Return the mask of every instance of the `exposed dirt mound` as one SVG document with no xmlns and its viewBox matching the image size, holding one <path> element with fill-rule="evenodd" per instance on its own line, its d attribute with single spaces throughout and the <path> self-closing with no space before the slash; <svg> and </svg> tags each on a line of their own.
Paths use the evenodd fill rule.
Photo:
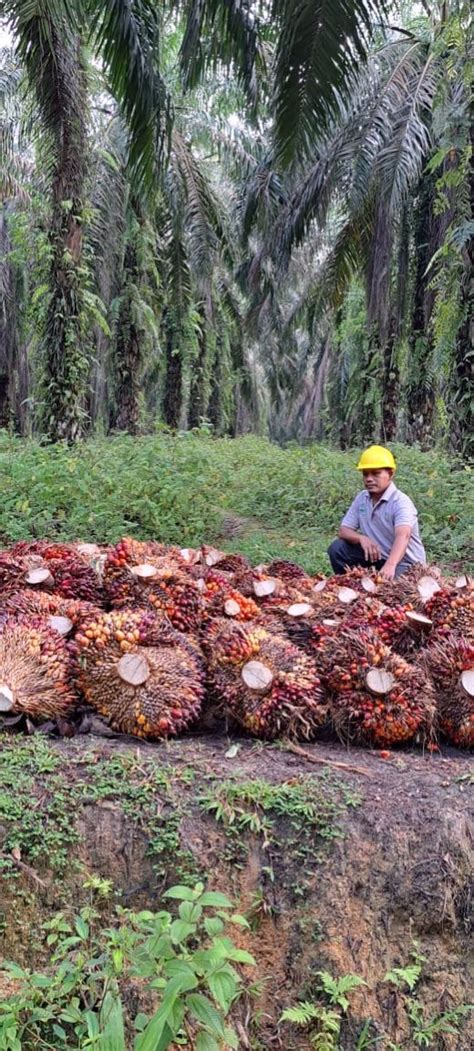
<svg viewBox="0 0 474 1051">
<path fill-rule="evenodd" d="M 340 1047 L 345 1049 L 378 1048 L 427 1046 L 452 1051 L 468 1051 L 474 1038 L 468 1019 L 454 1033 L 433 1033 L 430 1044 L 418 1044 L 406 986 L 384 980 L 389 969 L 406 967 L 414 955 L 425 957 L 416 996 L 427 1021 L 468 1001 L 473 959 L 470 920 L 473 863 L 472 824 L 472 768 L 469 757 L 452 751 L 443 755 L 396 753 L 384 760 L 375 753 L 328 744 L 309 745 L 308 755 L 353 767 L 323 766 L 279 748 L 245 740 L 231 742 L 205 736 L 156 745 L 91 737 L 42 745 L 53 758 L 31 772 L 28 789 L 48 843 L 50 835 L 52 797 L 62 777 L 71 826 L 56 816 L 71 862 L 79 857 L 85 869 L 113 881 L 127 907 L 158 908 L 164 887 L 187 878 L 206 874 L 212 886 L 230 892 L 252 925 L 238 936 L 257 958 L 259 979 L 264 979 L 257 1002 L 258 1024 L 241 1019 L 242 1048 L 310 1048 L 304 1032 L 278 1021 L 284 1007 L 316 997 L 320 970 L 337 976 L 355 972 L 368 984 L 351 992 L 351 1009 L 343 1023 Z M 61 877 L 42 859 L 32 819 L 21 854 L 23 869 L 11 861 L 12 819 L 0 809 L 0 857 L 4 862 L 0 933 L 0 955 L 24 962 L 45 961 L 40 924 L 70 896 L 77 903 L 83 876 L 67 864 Z M 2 742 L 0 767 L 11 761 L 15 745 L 31 755 L 38 738 L 25 744 L 18 738 Z"/>
</svg>

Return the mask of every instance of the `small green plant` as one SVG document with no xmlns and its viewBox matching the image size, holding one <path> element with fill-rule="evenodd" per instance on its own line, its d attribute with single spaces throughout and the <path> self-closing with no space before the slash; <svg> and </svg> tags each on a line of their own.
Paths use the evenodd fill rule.
<svg viewBox="0 0 474 1051">
<path fill-rule="evenodd" d="M 317 972 L 321 978 L 321 986 L 330 1004 L 341 1008 L 344 1013 L 349 1009 L 349 1001 L 346 994 L 353 989 L 366 984 L 364 980 L 359 976 L 352 974 L 348 974 L 336 979 L 331 976 L 328 971 Z"/>
<path fill-rule="evenodd" d="M 306 1001 L 300 1001 L 293 1007 L 286 1009 L 282 1014 L 280 1020 L 289 1022 L 309 1030 L 309 1034 L 312 1045 L 318 1051 L 336 1051 L 338 1045 L 342 1016 L 349 1009 L 349 1001 L 346 994 L 353 989 L 366 984 L 360 976 L 349 974 L 336 978 L 326 971 L 316 972 L 321 979 L 320 992 L 324 994 L 330 1005 Z"/>
<path fill-rule="evenodd" d="M 332 1010 L 307 1001 L 302 1001 L 292 1008 L 286 1009 L 281 1016 L 281 1021 L 287 1021 L 309 1030 L 312 1046 L 319 1051 L 335 1051 L 340 1031 L 341 1017 L 339 1013 Z"/>
<path fill-rule="evenodd" d="M 38 973 L 11 963 L 3 963 L 3 970 L 17 984 L 17 991 L 0 1004 L 0 1051 L 36 1051 L 39 1047 L 60 1051 L 95 1048 L 99 1051 L 127 1051 L 126 1032 L 132 1025 L 136 1034 L 133 1040 L 134 1051 L 166 1051 L 174 1041 L 185 1042 L 197 1051 L 215 1051 L 238 1048 L 238 1037 L 228 1018 L 232 1008 L 245 989 L 238 965 L 253 966 L 255 961 L 249 953 L 236 947 L 228 932 L 233 925 L 248 926 L 244 917 L 234 913 L 231 901 L 221 893 L 205 890 L 202 883 L 192 887 L 174 886 L 163 897 L 177 904 L 177 915 L 169 911 L 133 913 L 118 907 L 115 927 L 103 928 L 100 909 L 94 901 L 71 919 L 61 912 L 45 926 L 46 941 L 53 953 L 50 968 Z M 150 1016 L 142 1012 L 129 1019 L 120 991 L 123 980 L 138 979 L 156 996 L 157 1008 Z M 90 879 L 87 886 L 100 897 L 109 896 L 107 881 L 92 886 Z"/>
<path fill-rule="evenodd" d="M 247 832 L 262 837 L 264 848 L 268 850 L 283 843 L 290 848 L 292 856 L 304 866 L 305 879 L 299 884 L 291 877 L 292 894 L 296 896 L 305 894 L 307 882 L 327 845 L 332 840 L 342 836 L 339 820 L 349 806 L 354 806 L 359 800 L 331 777 L 324 775 L 317 777 L 309 775 L 288 783 L 272 784 L 258 779 L 244 782 L 216 781 L 199 799 L 200 807 L 225 826 L 227 837 L 234 844 L 236 851 L 244 849 L 241 839 Z"/>
<path fill-rule="evenodd" d="M 437 1035 L 445 1033 L 456 1034 L 465 1016 L 473 1009 L 471 1005 L 461 1004 L 451 1010 L 440 1013 L 431 1018 L 426 1018 L 424 1011 L 416 996 L 416 991 L 422 975 L 423 964 L 426 958 L 420 954 L 417 944 L 415 943 L 411 954 L 412 962 L 401 968 L 394 968 L 385 974 L 384 981 L 393 983 L 404 995 L 406 1011 L 411 1024 L 411 1041 L 415 1046 L 429 1048 L 433 1046 L 433 1040 Z M 389 1044 L 390 1051 L 400 1051 L 395 1044 Z M 403 987 L 407 987 L 412 996 L 405 996 Z"/>
</svg>

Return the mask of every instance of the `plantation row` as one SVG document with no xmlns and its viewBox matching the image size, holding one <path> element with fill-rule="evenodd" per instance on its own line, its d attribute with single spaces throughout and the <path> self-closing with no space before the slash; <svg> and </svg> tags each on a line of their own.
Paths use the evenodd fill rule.
<svg viewBox="0 0 474 1051">
<path fill-rule="evenodd" d="M 154 740 L 195 727 L 216 727 L 228 721 L 259 737 L 309 739 L 331 729 L 344 739 L 380 746 L 415 741 L 430 745 L 440 731 L 457 746 L 470 747 L 474 742 L 474 589 L 467 575 L 450 581 L 420 565 L 395 582 L 358 569 L 342 577 L 311 577 L 295 563 L 282 560 L 252 568 L 247 558 L 208 547 L 180 549 L 152 541 L 125 540 L 105 549 L 93 544 L 51 544 L 45 541 L 20 541 L 0 555 L 0 710 L 4 726 L 31 729 L 42 722 L 72 734 L 86 704 L 106 718 L 115 730 Z"/>
</svg>

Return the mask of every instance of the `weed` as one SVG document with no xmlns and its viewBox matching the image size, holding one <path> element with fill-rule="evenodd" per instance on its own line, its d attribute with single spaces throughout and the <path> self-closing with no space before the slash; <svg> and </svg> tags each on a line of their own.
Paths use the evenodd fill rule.
<svg viewBox="0 0 474 1051">
<path fill-rule="evenodd" d="M 135 913 L 118 908 L 112 928 L 104 928 L 99 900 L 110 893 L 107 885 L 91 887 L 90 880 L 86 886 L 92 891 L 92 901 L 72 917 L 60 912 L 45 927 L 46 942 L 51 952 L 51 965 L 45 972 L 34 972 L 12 963 L 3 963 L 3 971 L 16 982 L 17 992 L 0 1002 L 0 1047 L 5 1051 L 29 1051 L 41 1047 L 67 1051 L 96 1047 L 116 1051 L 124 1051 L 132 1046 L 126 1038 L 126 1030 L 134 1025 L 133 1051 L 147 1051 L 151 1048 L 164 1051 L 176 1042 L 191 1042 L 196 1051 L 215 1051 L 220 1046 L 238 1048 L 238 1037 L 229 1020 L 231 1008 L 246 990 L 238 966 L 254 966 L 252 955 L 236 947 L 230 935 L 232 925 L 247 926 L 245 919 L 234 912 L 231 901 L 223 894 L 205 891 L 203 885 L 172 887 L 163 897 L 177 906 L 177 915 L 169 911 Z M 123 984 L 135 979 L 158 1000 L 151 1016 L 142 1012 L 129 1019 L 121 992 Z"/>
<path fill-rule="evenodd" d="M 263 438 L 248 436 L 230 441 L 191 433 L 176 438 L 164 433 L 141 438 L 122 436 L 90 440 L 72 448 L 60 444 L 43 447 L 39 442 L 11 437 L 4 432 L 0 433 L 0 483 L 3 497 L 0 509 L 0 535 L 6 540 L 45 536 L 66 540 L 78 538 L 114 543 L 123 535 L 159 538 L 165 542 L 191 546 L 219 540 L 223 513 L 235 512 L 249 519 L 243 533 L 225 546 L 240 549 L 256 562 L 283 556 L 300 562 L 311 572 L 329 569 L 326 549 L 358 486 L 355 451 L 342 452 L 322 445 L 278 447 Z M 468 560 L 471 542 L 472 488 L 470 472 L 456 468 L 438 451 L 424 452 L 397 445 L 397 485 L 416 498 L 422 532 L 429 558 L 437 561 Z"/>
<path fill-rule="evenodd" d="M 317 972 L 321 979 L 320 986 L 320 991 L 326 998 L 329 1004 L 302 1001 L 282 1013 L 280 1020 L 290 1022 L 309 1030 L 312 1046 L 319 1051 L 336 1051 L 340 1032 L 342 1015 L 346 1013 L 349 1006 L 349 1001 L 346 994 L 355 988 L 366 983 L 359 976 L 348 974 L 336 979 L 327 972 Z"/>
<path fill-rule="evenodd" d="M 328 843 L 334 839 L 342 836 L 342 830 L 338 822 L 348 805 L 355 805 L 355 796 L 350 794 L 350 803 L 343 787 L 326 775 L 319 777 L 309 775 L 288 783 L 274 784 L 259 780 L 240 782 L 229 781 L 217 782 L 198 799 L 201 808 L 223 824 L 235 852 L 247 833 L 259 836 L 272 861 L 272 850 L 283 843 L 304 872 L 304 878 L 299 882 L 295 881 L 294 874 L 284 873 L 284 878 L 290 879 L 293 897 L 304 896 L 308 882 Z"/>
</svg>

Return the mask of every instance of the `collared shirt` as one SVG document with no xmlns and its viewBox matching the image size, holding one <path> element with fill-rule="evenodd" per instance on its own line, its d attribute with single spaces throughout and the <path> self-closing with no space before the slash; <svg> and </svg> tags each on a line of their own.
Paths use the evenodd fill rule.
<svg viewBox="0 0 474 1051">
<path fill-rule="evenodd" d="M 341 525 L 359 531 L 377 543 L 385 560 L 388 556 L 395 540 L 395 528 L 402 525 L 411 526 L 411 538 L 402 560 L 397 568 L 397 575 L 416 563 L 426 563 L 426 556 L 419 532 L 417 511 L 411 499 L 397 488 L 393 481 L 375 504 L 368 491 L 364 490 L 358 494 L 343 519 Z"/>
</svg>

